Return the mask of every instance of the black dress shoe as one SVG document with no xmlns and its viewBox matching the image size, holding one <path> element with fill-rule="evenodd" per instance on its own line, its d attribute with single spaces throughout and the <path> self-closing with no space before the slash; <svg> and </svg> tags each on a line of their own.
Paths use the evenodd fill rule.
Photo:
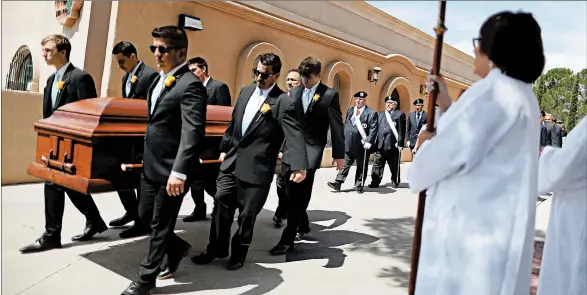
<svg viewBox="0 0 587 295">
<path fill-rule="evenodd" d="M 148 232 L 144 226 L 140 225 L 139 226 L 135 220 L 135 224 L 127 229 L 124 230 L 119 233 L 119 237 L 124 239 L 125 238 L 131 238 L 141 236 L 147 233 Z"/>
<path fill-rule="evenodd" d="M 109 226 L 118 227 L 123 226 L 133 221 L 134 220 L 130 215 L 126 214 L 121 217 L 113 220 L 109 222 Z"/>
<path fill-rule="evenodd" d="M 87 241 L 92 239 L 94 235 L 101 233 L 108 229 L 107 225 L 105 223 L 101 223 L 103 224 L 99 225 L 88 227 L 85 228 L 83 233 L 72 237 L 72 241 Z"/>
<path fill-rule="evenodd" d="M 214 252 L 206 250 L 200 254 L 196 256 L 193 256 L 190 260 L 194 263 L 200 265 L 208 264 L 212 262 L 214 260 L 218 258 L 224 258 L 228 256 L 228 254 L 218 254 Z"/>
<path fill-rule="evenodd" d="M 291 251 L 294 249 L 294 245 L 293 244 L 289 245 L 278 244 L 272 248 L 269 252 L 272 255 L 283 255 L 290 251 Z"/>
<path fill-rule="evenodd" d="M 133 282 L 120 294 L 123 295 L 147 295 L 151 294 L 151 290 L 156 287 L 155 286 L 155 282 L 146 284 L 136 283 L 138 282 Z"/>
<path fill-rule="evenodd" d="M 362 186 L 358 186 L 357 189 L 358 193 L 361 194 L 364 192 L 364 188 Z"/>
<path fill-rule="evenodd" d="M 340 191 L 341 184 L 342 183 L 334 181 L 336 182 L 328 182 L 327 184 L 328 186 L 336 191 Z"/>
<path fill-rule="evenodd" d="M 273 216 L 273 225 L 277 228 L 281 228 L 283 225 L 283 221 L 286 219 L 278 216 Z"/>
<path fill-rule="evenodd" d="M 379 188 L 379 184 L 375 184 L 371 183 L 373 184 L 369 184 L 368 187 L 371 188 Z"/>
<path fill-rule="evenodd" d="M 198 221 L 207 220 L 206 211 L 205 206 L 203 210 L 197 209 L 196 209 L 189 215 L 183 218 L 183 222 L 193 222 Z"/>
<path fill-rule="evenodd" d="M 244 265 L 244 258 L 240 258 L 233 257 L 231 256 L 226 266 L 227 269 L 230 270 L 237 270 L 243 267 Z"/>
<path fill-rule="evenodd" d="M 38 239 L 33 243 L 31 244 L 21 248 L 20 251 L 22 254 L 29 253 L 40 252 L 58 248 L 61 248 L 62 246 L 60 241 L 43 241 L 42 239 Z"/>
<path fill-rule="evenodd" d="M 179 257 L 174 259 L 168 258 L 168 262 L 167 264 L 159 274 L 156 279 L 162 280 L 171 278 L 176 271 L 178 270 L 181 260 L 189 254 L 191 249 L 191 245 L 187 244 L 187 245 L 182 253 L 181 253 Z"/>
</svg>

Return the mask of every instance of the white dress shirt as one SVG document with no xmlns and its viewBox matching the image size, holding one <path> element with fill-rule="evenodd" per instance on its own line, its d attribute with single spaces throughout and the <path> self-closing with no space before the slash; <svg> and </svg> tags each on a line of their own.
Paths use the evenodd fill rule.
<svg viewBox="0 0 587 295">
<path fill-rule="evenodd" d="M 56 71 L 52 87 L 51 96 L 52 102 L 52 106 L 55 107 L 58 91 L 59 91 L 57 87 L 58 82 L 62 80 L 65 72 L 71 63 L 67 62 L 66 64 L 57 71 Z"/>
<path fill-rule="evenodd" d="M 132 72 L 128 75 L 126 83 L 125 92 L 126 90 L 126 94 L 127 98 L 129 96 L 132 83 L 131 82 L 133 75 L 134 77 L 136 73 L 140 64 L 142 64 L 142 61 L 139 61 L 139 62 L 134 68 Z"/>
<path fill-rule="evenodd" d="M 312 88 L 304 88 L 302 98 L 302 102 L 304 109 L 304 113 L 306 113 L 309 106 L 314 95 L 319 84 L 320 83 L 316 83 Z"/>
<path fill-rule="evenodd" d="M 242 120 L 242 135 L 244 135 L 250 124 L 266 99 L 268 95 L 275 85 L 274 83 L 271 87 L 265 90 L 262 90 L 256 87 L 247 104 L 245 110 Z"/>
<path fill-rule="evenodd" d="M 209 81 L 211 77 L 209 77 L 211 76 L 207 77 L 203 83 L 204 87 L 206 87 L 208 82 Z"/>
</svg>

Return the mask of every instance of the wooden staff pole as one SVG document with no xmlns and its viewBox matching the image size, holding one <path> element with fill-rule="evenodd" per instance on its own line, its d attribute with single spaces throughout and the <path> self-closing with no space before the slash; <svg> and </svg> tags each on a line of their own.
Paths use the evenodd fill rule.
<svg viewBox="0 0 587 295">
<path fill-rule="evenodd" d="M 418 194 L 419 195 L 413 242 L 412 258 L 411 263 L 411 268 L 409 282 L 409 295 L 414 295 L 416 283 L 420 252 L 423 219 L 425 210 L 426 196 L 426 189 Z M 433 63 L 431 75 L 439 75 L 441 62 L 443 41 L 444 32 L 448 29 L 444 25 L 446 5 L 446 1 L 439 1 L 439 8 L 438 21 L 434 30 L 436 34 L 436 38 Z M 438 86 L 436 82 L 434 82 L 434 88 L 429 94 L 429 98 L 427 108 L 427 126 L 426 130 L 430 132 L 434 132 L 435 109 L 438 93 Z"/>
</svg>

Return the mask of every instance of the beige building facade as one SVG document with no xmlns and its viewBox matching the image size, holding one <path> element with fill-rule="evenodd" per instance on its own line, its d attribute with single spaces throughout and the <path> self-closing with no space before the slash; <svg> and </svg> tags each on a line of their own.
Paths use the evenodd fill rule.
<svg viewBox="0 0 587 295">
<path fill-rule="evenodd" d="M 188 57 L 201 56 L 207 60 L 211 76 L 226 83 L 229 87 L 234 101 L 241 87 L 251 83 L 251 70 L 254 58 L 260 53 L 271 52 L 278 54 L 283 62 L 282 75 L 278 85 L 286 90 L 285 75 L 288 69 L 296 67 L 303 58 L 312 55 L 321 60 L 323 65 L 322 83 L 340 90 L 342 112 L 352 104 L 351 95 L 358 91 L 365 91 L 369 95 L 367 103 L 377 111 L 384 110 L 383 98 L 396 90 L 400 97 L 400 109 L 408 114 L 412 108 L 412 100 L 424 97 L 423 86 L 432 63 L 434 38 L 383 12 L 361 1 L 195 2 L 130 2 L 64 1 L 81 7 L 78 18 L 70 28 L 56 21 L 56 3 L 48 1 L 40 2 L 10 1 L 2 4 L 2 184 L 19 183 L 39 180 L 25 174 L 28 164 L 34 160 L 36 136 L 31 124 L 41 118 L 42 94 L 47 78 L 55 71 L 43 63 L 40 48 L 40 40 L 47 35 L 58 33 L 67 36 L 72 42 L 71 63 L 89 72 L 93 76 L 99 96 L 121 97 L 121 79 L 124 73 L 118 68 L 111 55 L 112 48 L 118 41 L 130 41 L 138 48 L 140 60 L 155 68 L 155 62 L 148 48 L 152 40 L 149 32 L 155 27 L 177 23 L 180 13 L 201 18 L 203 31 L 188 31 L 189 43 Z M 445 43 L 443 50 L 442 73 L 448 80 L 449 92 L 455 99 L 477 79 L 472 69 L 473 58 Z M 380 67 L 379 79 L 375 82 L 369 75 L 376 67 Z M 18 88 L 12 80 L 24 79 Z M 324 163 L 329 163 L 327 151 Z"/>
</svg>

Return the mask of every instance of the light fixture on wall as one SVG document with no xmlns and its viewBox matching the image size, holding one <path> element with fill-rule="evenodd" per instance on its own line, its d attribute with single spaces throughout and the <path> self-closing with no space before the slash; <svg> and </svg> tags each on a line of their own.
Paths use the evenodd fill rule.
<svg viewBox="0 0 587 295">
<path fill-rule="evenodd" d="M 201 21 L 199 17 L 192 16 L 185 14 L 180 14 L 179 17 L 178 26 L 183 29 L 195 31 L 199 31 L 203 30 L 203 26 Z"/>
<path fill-rule="evenodd" d="M 374 82 L 374 84 L 377 84 L 378 79 L 379 81 L 379 76 L 382 70 L 379 66 L 375 66 L 373 69 L 369 69 L 368 74 L 368 81 L 370 82 Z"/>
<path fill-rule="evenodd" d="M 420 94 L 424 96 L 427 96 L 428 92 L 427 90 L 427 86 L 425 84 L 421 84 L 420 87 Z"/>
</svg>

